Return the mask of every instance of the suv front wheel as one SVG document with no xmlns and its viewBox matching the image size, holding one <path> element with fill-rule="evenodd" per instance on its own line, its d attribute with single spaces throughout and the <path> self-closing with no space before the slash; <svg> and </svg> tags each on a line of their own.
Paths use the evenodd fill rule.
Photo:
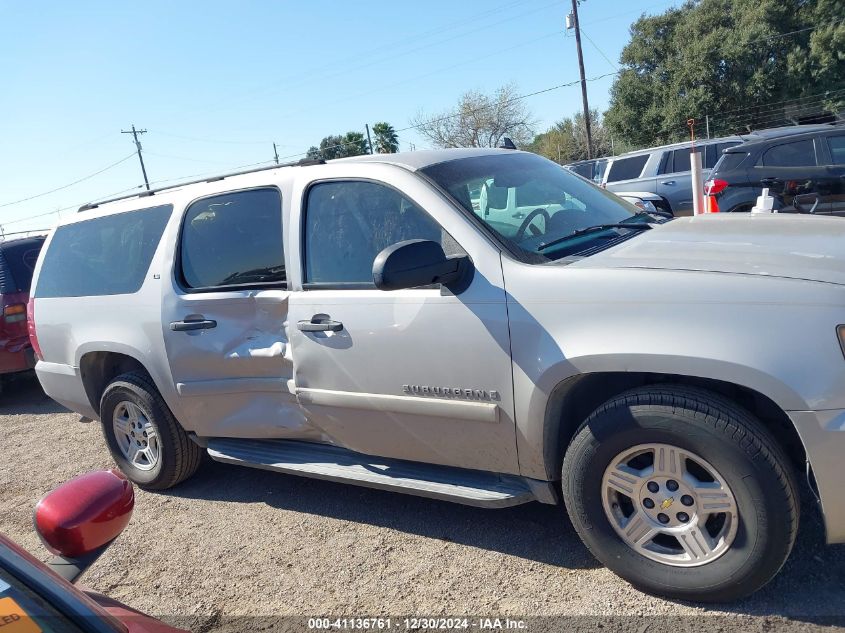
<svg viewBox="0 0 845 633">
<path fill-rule="evenodd" d="M 175 419 L 150 379 L 142 373 L 133 372 L 118 376 L 106 388 L 101 399 L 100 412 L 103 432 L 109 449 L 120 470 L 133 482 L 145 489 L 167 489 L 185 480 L 195 473 L 201 462 L 202 449 L 192 441 Z"/>
<path fill-rule="evenodd" d="M 575 528 L 591 552 L 610 569 L 642 590 L 673 598 L 702 601 L 730 601 L 752 593 L 769 581 L 787 560 L 797 532 L 799 510 L 796 484 L 784 453 L 762 425 L 747 412 L 719 395 L 693 388 L 656 386 L 637 389 L 616 397 L 595 411 L 585 422 L 569 446 L 563 464 L 563 489 L 566 506 Z"/>
</svg>

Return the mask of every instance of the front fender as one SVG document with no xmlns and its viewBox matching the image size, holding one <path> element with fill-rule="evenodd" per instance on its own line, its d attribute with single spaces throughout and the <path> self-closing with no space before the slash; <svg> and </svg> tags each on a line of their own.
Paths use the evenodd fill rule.
<svg viewBox="0 0 845 633">
<path fill-rule="evenodd" d="M 845 360 L 836 338 L 836 324 L 845 320 L 845 293 L 840 286 L 797 280 L 735 274 L 643 269 L 590 269 L 573 266 L 531 266 L 504 261 L 508 297 L 515 396 L 515 415 L 521 474 L 545 479 L 551 471 L 545 444 L 558 438 L 546 428 L 550 400 L 558 386 L 582 374 L 658 374 L 719 381 L 738 385 L 767 397 L 783 411 L 845 409 Z"/>
</svg>

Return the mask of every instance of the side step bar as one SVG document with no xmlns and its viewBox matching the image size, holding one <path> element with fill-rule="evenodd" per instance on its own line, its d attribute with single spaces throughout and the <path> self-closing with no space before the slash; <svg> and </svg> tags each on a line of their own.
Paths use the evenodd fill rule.
<svg viewBox="0 0 845 633">
<path fill-rule="evenodd" d="M 518 476 L 506 475 L 369 456 L 335 446 L 288 440 L 260 440 L 225 438 L 215 438 L 208 441 L 208 454 L 216 461 L 320 479 L 351 484 L 449 501 L 473 506 L 493 508 L 512 506 L 536 500 L 532 482 Z"/>
</svg>

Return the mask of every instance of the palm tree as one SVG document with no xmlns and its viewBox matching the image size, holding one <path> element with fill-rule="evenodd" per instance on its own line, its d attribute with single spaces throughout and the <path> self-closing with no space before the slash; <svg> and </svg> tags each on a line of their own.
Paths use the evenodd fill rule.
<svg viewBox="0 0 845 633">
<path fill-rule="evenodd" d="M 398 151 L 399 147 L 398 136 L 393 126 L 386 122 L 380 122 L 373 125 L 374 143 L 373 143 L 375 151 L 379 153 L 394 153 Z"/>
</svg>

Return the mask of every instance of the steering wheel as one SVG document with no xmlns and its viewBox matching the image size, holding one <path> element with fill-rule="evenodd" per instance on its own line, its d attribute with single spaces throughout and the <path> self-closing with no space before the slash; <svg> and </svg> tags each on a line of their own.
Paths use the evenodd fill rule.
<svg viewBox="0 0 845 633">
<path fill-rule="evenodd" d="M 520 240 L 524 235 L 525 231 L 531 226 L 532 232 L 535 236 L 540 234 L 540 230 L 530 224 L 536 217 L 540 215 L 544 216 L 546 224 L 550 219 L 549 213 L 543 208 L 536 208 L 529 213 L 524 219 L 516 233 L 513 239 L 516 241 Z"/>
</svg>

